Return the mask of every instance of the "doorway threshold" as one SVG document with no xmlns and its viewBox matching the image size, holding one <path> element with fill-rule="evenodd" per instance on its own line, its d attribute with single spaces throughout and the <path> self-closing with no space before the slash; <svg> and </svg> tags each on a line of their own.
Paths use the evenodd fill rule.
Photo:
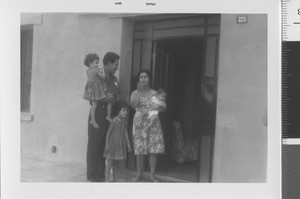
<svg viewBox="0 0 300 199">
<path fill-rule="evenodd" d="M 155 174 L 156 178 L 162 183 L 190 183 L 192 182 L 188 181 L 181 179 L 173 177 L 171 177 L 163 173 L 160 172 Z M 143 182 L 151 182 L 150 176 L 150 172 L 144 172 L 143 177 L 145 181 Z M 127 170 L 127 172 L 129 172 L 131 176 L 135 176 L 136 175 L 136 171 Z"/>
<path fill-rule="evenodd" d="M 172 182 L 176 183 L 174 182 L 183 183 L 192 183 L 192 182 L 185 180 L 173 177 L 168 176 L 162 173 L 158 173 L 160 174 L 155 174 L 156 177 L 160 180 L 162 181 L 160 182 Z M 150 179 L 150 173 L 148 173 L 149 177 Z"/>
</svg>

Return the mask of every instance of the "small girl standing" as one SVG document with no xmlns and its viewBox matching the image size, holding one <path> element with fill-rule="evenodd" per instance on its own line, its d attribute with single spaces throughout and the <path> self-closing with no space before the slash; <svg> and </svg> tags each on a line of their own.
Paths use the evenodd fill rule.
<svg viewBox="0 0 300 199">
<path fill-rule="evenodd" d="M 127 127 L 125 119 L 128 113 L 128 105 L 124 102 L 118 101 L 115 106 L 115 113 L 117 114 L 113 119 L 113 120 L 110 124 L 106 137 L 106 144 L 103 156 L 107 158 L 107 164 L 105 170 L 105 181 L 107 182 L 109 181 L 109 177 L 110 171 L 113 165 L 113 161 L 118 160 L 122 160 L 126 159 L 126 153 L 131 151 L 131 149 L 128 137 Z M 115 179 L 114 176 L 113 179 Z"/>
<path fill-rule="evenodd" d="M 95 119 L 95 114 L 97 106 L 97 102 L 105 98 L 106 93 L 102 85 L 104 83 L 105 77 L 104 70 L 100 68 L 99 67 L 99 56 L 95 53 L 91 53 L 87 55 L 86 56 L 84 60 L 84 65 L 88 67 L 87 74 L 87 83 L 85 87 L 84 94 L 83 98 L 90 101 L 92 106 L 91 109 L 91 119 L 90 123 L 95 127 L 93 128 L 99 128 L 99 127 Z M 111 121 L 111 115 L 110 117 L 111 111 L 111 105 L 112 104 L 108 103 L 107 108 L 107 120 Z"/>
</svg>

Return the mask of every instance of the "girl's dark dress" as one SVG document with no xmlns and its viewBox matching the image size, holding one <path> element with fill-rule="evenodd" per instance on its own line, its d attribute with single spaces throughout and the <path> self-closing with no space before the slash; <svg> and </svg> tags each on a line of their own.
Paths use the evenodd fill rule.
<svg viewBox="0 0 300 199">
<path fill-rule="evenodd" d="M 115 117 L 110 125 L 107 133 L 108 136 L 110 132 L 110 136 L 108 141 L 109 149 L 106 151 L 104 151 L 104 157 L 105 157 L 116 160 L 121 160 L 126 159 L 127 149 L 127 143 L 125 135 L 127 133 L 125 120 Z"/>
</svg>

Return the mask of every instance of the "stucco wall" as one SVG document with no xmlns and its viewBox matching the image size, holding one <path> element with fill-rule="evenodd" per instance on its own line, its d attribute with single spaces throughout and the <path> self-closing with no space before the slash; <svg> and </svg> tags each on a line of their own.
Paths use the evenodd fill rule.
<svg viewBox="0 0 300 199">
<path fill-rule="evenodd" d="M 106 15 L 82 14 L 43 14 L 42 24 L 34 26 L 33 56 L 32 73 L 31 104 L 31 112 L 34 116 L 34 120 L 30 122 L 21 122 L 21 145 L 24 152 L 37 154 L 49 158 L 66 161 L 85 162 L 86 152 L 87 130 L 87 119 L 90 106 L 86 100 L 83 100 L 83 91 L 86 81 L 86 68 L 83 64 L 83 60 L 86 54 L 91 52 L 95 52 L 100 56 L 101 62 L 105 52 L 112 51 L 120 54 L 121 48 L 122 18 L 110 18 Z M 55 145 L 58 148 L 55 154 L 51 153 L 51 147 Z"/>
<path fill-rule="evenodd" d="M 126 19 L 123 19 L 122 26 L 122 37 L 121 52 L 120 65 L 123 67 L 120 67 L 119 73 L 122 74 L 119 78 L 120 85 L 121 99 L 129 103 L 130 97 L 130 85 L 131 75 L 132 59 L 133 39 L 134 21 Z"/>
<path fill-rule="evenodd" d="M 267 142 L 267 127 L 264 123 L 266 119 L 267 97 L 267 15 L 248 15 L 248 22 L 244 24 L 237 24 L 236 19 L 238 15 L 227 15 L 221 15 L 221 28 L 219 58 L 217 109 L 215 143 L 213 167 L 213 182 L 266 182 Z"/>
</svg>

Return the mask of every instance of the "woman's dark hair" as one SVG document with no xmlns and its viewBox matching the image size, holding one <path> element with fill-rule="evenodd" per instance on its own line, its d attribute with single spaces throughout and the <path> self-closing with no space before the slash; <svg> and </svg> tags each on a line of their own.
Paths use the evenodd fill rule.
<svg viewBox="0 0 300 199">
<path fill-rule="evenodd" d="M 99 60 L 100 59 L 98 55 L 95 53 L 90 53 L 88 54 L 87 54 L 84 60 L 84 65 L 88 67 L 90 66 L 88 65 L 96 60 Z"/>
<path fill-rule="evenodd" d="M 117 101 L 115 105 L 114 106 L 113 113 L 113 117 L 118 115 L 122 108 L 129 108 L 128 104 L 126 102 L 122 101 Z"/>
<path fill-rule="evenodd" d="M 151 73 L 149 70 L 145 69 L 146 70 L 141 70 L 138 75 L 138 80 L 140 78 L 140 74 L 145 73 L 146 73 L 149 78 L 149 79 L 151 83 L 152 78 Z"/>
<path fill-rule="evenodd" d="M 120 59 L 120 56 L 117 54 L 113 52 L 107 52 L 104 56 L 102 62 L 103 60 L 103 65 L 107 65 L 109 62 L 113 63 L 118 59 Z"/>
</svg>

